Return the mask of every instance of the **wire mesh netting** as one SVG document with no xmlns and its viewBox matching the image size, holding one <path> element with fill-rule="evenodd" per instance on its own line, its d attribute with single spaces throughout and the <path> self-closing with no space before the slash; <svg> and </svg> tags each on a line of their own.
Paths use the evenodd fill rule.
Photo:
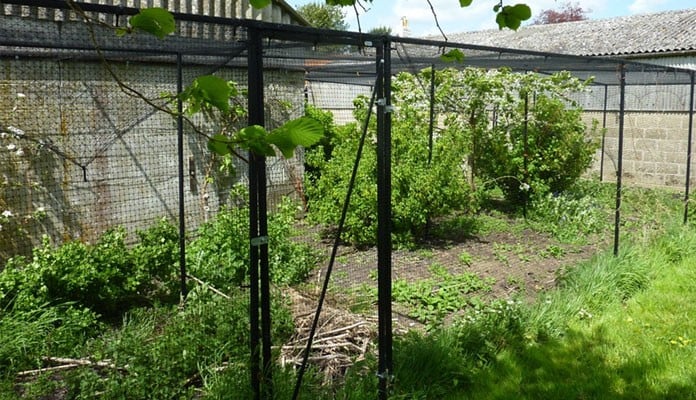
<svg viewBox="0 0 696 400">
<path fill-rule="evenodd" d="M 373 180 L 351 195 L 375 203 L 380 192 L 388 207 L 392 189 L 404 192 L 398 179 L 391 181 L 383 161 L 393 147 L 386 132 L 406 118 L 391 103 L 389 81 L 403 71 L 415 77 L 411 98 L 421 102 L 425 112 L 413 127 L 398 126 L 423 135 L 422 168 L 428 170 L 434 143 L 443 136 L 445 118 L 468 118 L 455 113 L 432 115 L 438 86 L 426 71 L 474 68 L 490 71 L 508 69 L 516 73 L 547 76 L 562 70 L 593 84 L 565 101 L 577 101 L 585 110 L 583 118 L 590 126 L 593 119 L 604 128 L 592 171 L 604 180 L 622 179 L 640 185 L 684 187 L 688 194 L 693 107 L 693 71 L 606 58 L 589 58 L 425 40 L 328 31 L 198 15 L 177 15 L 177 32 L 161 40 L 143 34 L 116 36 L 113 27 L 124 26 L 131 9 L 86 4 L 72 9 L 57 1 L 39 7 L 4 3 L 0 33 L 0 59 L 2 63 L 0 111 L 2 179 L 0 197 L 0 263 L 18 255 L 29 256 L 46 235 L 55 246 L 71 240 L 94 242 L 107 230 L 124 226 L 132 244 L 138 232 L 164 219 L 185 228 L 188 240 L 194 238 L 198 229 L 224 212 L 250 202 L 236 186 L 250 187 L 250 155 L 240 148 L 236 158 L 223 158 L 208 150 L 209 137 L 247 126 L 250 114 L 261 116 L 268 131 L 315 110 L 328 113 L 325 130 L 355 143 L 355 150 L 346 156 L 344 172 L 374 164 L 374 171 L 362 176 Z M 377 224 L 381 215 L 356 213 L 368 227 L 350 234 L 364 247 L 355 247 L 338 229 L 350 204 L 344 203 L 353 187 L 337 180 L 326 185 L 336 193 L 336 201 L 328 207 L 333 219 L 329 224 L 306 216 L 319 209 L 307 189 L 318 176 L 311 169 L 324 162 L 315 150 L 309 163 L 302 148 L 292 158 L 270 157 L 265 161 L 265 192 L 270 214 L 290 206 L 293 241 L 309 245 L 316 252 L 305 280 L 319 296 L 321 285 L 342 289 L 334 294 L 338 303 L 345 292 L 377 287 L 379 255 L 391 263 L 391 241 L 384 256 L 384 238 L 377 229 L 390 229 L 404 221 Z M 231 100 L 234 112 L 224 120 L 203 114 L 178 116 L 178 95 L 198 77 L 213 74 L 240 90 Z M 347 311 L 332 307 L 321 323 L 337 318 L 362 334 L 363 341 L 342 346 L 351 349 L 334 357 L 331 366 L 338 375 L 357 357 L 364 357 L 376 331 L 391 338 L 390 325 L 378 325 L 376 290 L 362 290 L 363 304 L 354 304 L 369 317 L 357 320 Z M 283 361 L 297 367 L 303 360 L 302 334 L 283 356 Z M 261 35 L 261 63 L 254 63 L 251 34 Z M 395 269 L 395 276 L 408 278 L 410 269 L 427 268 L 420 264 Z M 290 263 L 276 254 L 271 240 L 270 257 L 282 268 Z M 464 58 L 453 63 L 442 57 L 455 48 Z M 261 93 L 263 107 L 256 109 L 249 92 Z M 311 317 L 317 303 L 306 301 L 303 316 Z M 485 125 L 495 125 L 495 109 L 487 109 Z M 469 101 L 468 93 L 458 99 L 439 99 L 441 103 Z M 312 318 L 305 318 L 299 325 L 309 331 Z M 454 170 L 465 172 L 463 155 Z M 269 244 L 260 232 L 257 245 Z M 393 164 L 396 176 L 401 166 Z"/>
</svg>

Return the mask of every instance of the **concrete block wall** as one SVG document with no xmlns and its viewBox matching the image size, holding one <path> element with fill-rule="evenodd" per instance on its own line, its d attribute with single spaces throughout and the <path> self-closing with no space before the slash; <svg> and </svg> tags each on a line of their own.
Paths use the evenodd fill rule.
<svg viewBox="0 0 696 400">
<path fill-rule="evenodd" d="M 688 147 L 689 112 L 646 112 L 627 111 L 624 117 L 624 139 L 622 169 L 622 178 L 625 182 L 643 186 L 679 188 L 684 188 L 686 181 L 687 151 Z M 608 112 L 607 118 L 604 153 L 598 152 L 590 173 L 599 174 L 601 156 L 604 160 L 603 180 L 615 182 L 618 163 L 618 146 L 619 112 Z M 602 112 L 586 112 L 584 118 L 589 125 L 593 118 L 601 122 L 604 116 Z M 696 184 L 695 172 L 692 168 L 690 184 Z"/>
</svg>

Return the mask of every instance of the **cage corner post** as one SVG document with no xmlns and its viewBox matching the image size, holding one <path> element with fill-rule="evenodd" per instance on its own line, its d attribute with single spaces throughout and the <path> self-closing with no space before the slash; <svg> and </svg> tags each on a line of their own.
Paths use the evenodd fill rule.
<svg viewBox="0 0 696 400">
<path fill-rule="evenodd" d="M 696 72 L 692 71 L 690 73 L 690 86 L 689 105 L 688 128 L 688 140 L 687 149 L 685 187 L 684 207 L 683 224 L 687 224 L 688 218 L 690 195 L 691 166 L 692 154 L 693 129 L 694 121 L 694 104 L 695 78 Z"/>
<path fill-rule="evenodd" d="M 614 234 L 614 245 L 613 252 L 614 256 L 618 256 L 619 251 L 620 231 L 621 213 L 620 213 L 622 197 L 622 181 L 623 167 L 622 163 L 623 157 L 624 135 L 625 105 L 626 75 L 626 66 L 624 63 L 620 63 L 618 66 L 619 70 L 620 89 L 619 119 L 618 136 L 618 148 L 616 180 L 616 196 L 615 211 Z"/>
<path fill-rule="evenodd" d="M 177 73 L 177 142 L 178 174 L 179 220 L 178 228 L 179 230 L 179 254 L 180 276 L 180 295 L 182 300 L 186 299 L 188 294 L 186 264 L 186 245 L 185 238 L 186 234 L 185 219 L 185 203 L 184 180 L 184 151 L 183 128 L 184 121 L 183 118 L 183 103 L 180 95 L 183 91 L 182 53 L 176 53 Z"/>
<path fill-rule="evenodd" d="M 379 349 L 378 370 L 379 385 L 378 394 L 380 400 L 385 400 L 389 397 L 390 384 L 393 371 L 393 352 L 391 293 L 391 268 L 392 264 L 391 255 L 392 248 L 391 231 L 391 116 L 392 109 L 391 102 L 391 41 L 386 36 L 383 42 L 377 48 L 377 64 L 378 74 L 383 78 L 377 81 L 377 172 L 378 234 L 377 238 L 378 284 L 378 345 Z"/>
<path fill-rule="evenodd" d="M 250 303 L 249 307 L 250 325 L 250 368 L 252 389 L 256 399 L 273 399 L 272 372 L 270 294 L 270 281 L 268 251 L 266 164 L 265 156 L 250 152 L 249 159 L 249 213 L 250 229 L 249 234 L 250 270 L 249 274 L 250 284 Z M 257 28 L 248 28 L 248 121 L 250 125 L 265 126 L 264 103 L 263 55 L 262 31 Z"/>
</svg>

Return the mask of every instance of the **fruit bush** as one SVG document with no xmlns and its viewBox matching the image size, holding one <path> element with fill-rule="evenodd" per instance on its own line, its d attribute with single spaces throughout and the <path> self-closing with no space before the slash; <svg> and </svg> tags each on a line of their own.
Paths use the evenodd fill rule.
<svg viewBox="0 0 696 400">
<path fill-rule="evenodd" d="M 459 130 L 446 126 L 438 130 L 434 143 L 431 160 L 429 160 L 428 105 L 425 94 L 418 88 L 418 80 L 411 74 L 401 74 L 394 80 L 393 95 L 393 104 L 398 107 L 398 118 L 394 118 L 392 124 L 392 184 L 393 230 L 394 239 L 397 244 L 407 244 L 426 233 L 429 222 L 432 218 L 448 214 L 455 210 L 468 210 L 470 193 L 462 168 L 462 156 L 467 142 Z M 355 100 L 355 117 L 358 122 L 331 128 L 335 135 L 329 144 L 322 144 L 308 152 L 307 162 L 310 167 L 307 185 L 310 219 L 332 226 L 338 223 L 350 176 L 360 142 L 361 130 L 367 117 L 368 98 L 361 97 Z M 358 170 L 358 174 L 345 226 L 344 239 L 356 245 L 369 245 L 375 243 L 377 214 L 376 201 L 376 183 L 377 177 L 375 124 L 373 118 L 368 125 L 368 137 Z M 330 158 L 327 154 L 326 146 L 331 146 Z"/>
</svg>

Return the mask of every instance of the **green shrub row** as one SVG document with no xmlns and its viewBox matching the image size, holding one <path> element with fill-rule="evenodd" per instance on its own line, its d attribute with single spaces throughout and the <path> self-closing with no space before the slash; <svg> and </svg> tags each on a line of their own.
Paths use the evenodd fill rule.
<svg viewBox="0 0 696 400">
<path fill-rule="evenodd" d="M 177 302 L 179 297 L 179 239 L 177 227 L 164 219 L 144 231 L 137 232 L 138 243 L 131 247 L 126 245 L 126 231 L 122 228 L 114 228 L 105 232 L 93 245 L 75 240 L 54 248 L 46 238 L 41 246 L 35 249 L 31 261 L 21 256 L 10 259 L 0 274 L 0 309 L 30 311 L 47 304 L 71 303 L 88 309 L 106 318 L 113 317 L 134 306 L 151 304 L 155 302 Z M 224 291 L 243 286 L 247 280 L 249 244 L 248 206 L 223 208 L 214 220 L 201 226 L 186 250 L 188 270 L 192 275 Z M 284 201 L 269 219 L 270 268 L 273 283 L 291 284 L 303 281 L 316 264 L 316 254 L 309 245 L 292 240 L 295 208 L 290 201 Z"/>
<path fill-rule="evenodd" d="M 393 80 L 392 98 L 395 109 L 392 119 L 392 231 L 396 244 L 409 244 L 427 234 L 432 220 L 456 211 L 470 212 L 478 209 L 482 191 L 499 187 L 510 202 L 518 206 L 534 197 L 563 192 L 573 184 L 589 166 L 597 148 L 597 125 L 586 126 L 582 120 L 580 108 L 567 98 L 572 94 L 583 90 L 586 84 L 564 72 L 545 77 L 532 74 L 516 74 L 508 70 L 486 71 L 472 68 L 461 71 L 446 69 L 435 73 L 434 131 L 430 132 L 430 94 L 423 83 L 431 79 L 430 69 L 414 74 L 402 73 Z M 307 188 L 309 216 L 311 220 L 333 227 L 338 223 L 368 112 L 368 98 L 360 97 L 354 101 L 356 122 L 340 126 L 334 124 L 330 113 L 309 107 L 307 114 L 323 123 L 326 134 L 324 141 L 307 152 Z M 377 203 L 376 124 L 373 117 L 367 125 L 367 138 L 345 224 L 344 239 L 355 245 L 373 245 L 376 241 Z"/>
</svg>

